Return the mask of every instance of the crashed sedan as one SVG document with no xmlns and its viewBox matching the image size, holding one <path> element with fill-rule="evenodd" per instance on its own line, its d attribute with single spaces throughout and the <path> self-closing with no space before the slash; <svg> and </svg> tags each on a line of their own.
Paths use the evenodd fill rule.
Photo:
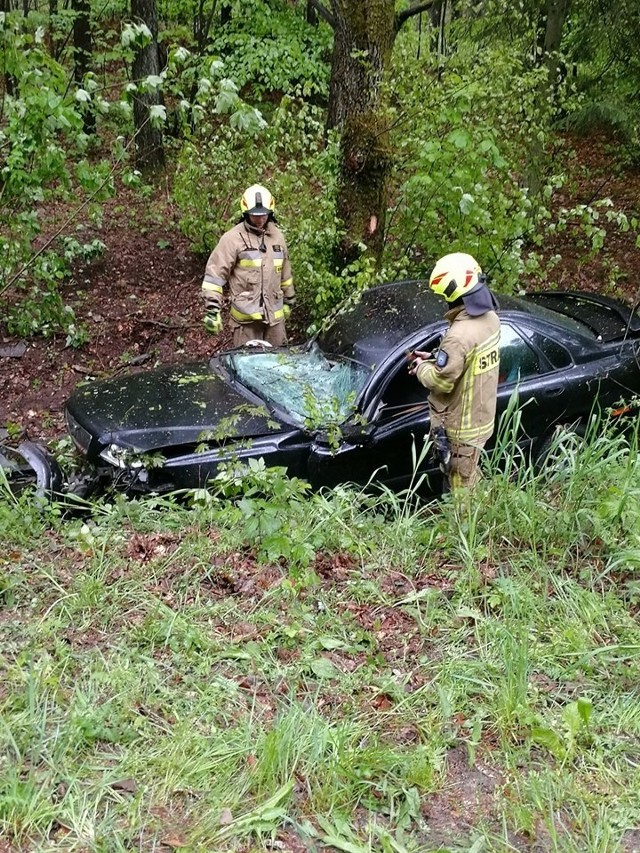
<svg viewBox="0 0 640 853">
<path fill-rule="evenodd" d="M 267 466 L 284 466 L 290 476 L 305 478 L 315 488 L 343 483 L 381 483 L 397 490 L 406 487 L 415 475 L 415 461 L 429 435 L 429 415 L 425 389 L 407 372 L 409 352 L 435 350 L 446 328 L 445 305 L 422 281 L 403 281 L 371 288 L 338 314 L 326 330 L 303 345 L 280 349 L 249 346 L 216 354 L 207 362 L 168 366 L 77 387 L 64 410 L 69 434 L 102 483 L 107 482 L 132 493 L 170 491 L 205 487 L 224 463 L 262 457 Z M 514 394 L 520 410 L 519 441 L 535 457 L 543 453 L 559 424 L 584 425 L 595 410 L 616 408 L 640 392 L 640 316 L 619 302 L 586 292 L 550 292 L 501 297 L 500 379 L 498 393 L 498 420 Z M 432 493 L 441 490 L 442 480 L 435 458 L 428 453 L 421 464 Z"/>
</svg>

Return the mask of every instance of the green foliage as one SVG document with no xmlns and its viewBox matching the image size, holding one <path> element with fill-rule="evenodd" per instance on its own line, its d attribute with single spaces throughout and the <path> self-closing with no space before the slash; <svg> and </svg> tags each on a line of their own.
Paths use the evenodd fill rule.
<svg viewBox="0 0 640 853">
<path fill-rule="evenodd" d="M 250 545 L 257 548 L 259 558 L 271 562 L 285 559 L 293 569 L 307 566 L 315 554 L 313 539 L 296 521 L 305 513 L 304 497 L 310 488 L 307 482 L 294 478 L 287 478 L 285 469 L 274 467 L 267 468 L 263 459 L 249 459 L 247 465 L 232 461 L 213 480 L 217 496 L 234 499 L 238 535 Z"/>
<path fill-rule="evenodd" d="M 86 263 L 101 255 L 106 246 L 97 238 L 87 243 L 81 243 L 74 237 L 62 237 L 59 242 L 62 249 L 43 252 L 31 262 L 30 281 L 21 282 L 17 287 L 21 295 L 20 301 L 9 306 L 4 319 L 9 333 L 24 337 L 37 334 L 47 337 L 60 333 L 66 334 L 66 346 L 80 347 L 88 338 L 86 329 L 79 324 L 71 307 L 64 304 L 58 285 L 72 274 L 72 264 L 78 261 Z"/>
<path fill-rule="evenodd" d="M 230 21 L 223 27 L 217 27 L 212 31 L 209 51 L 225 57 L 225 71 L 243 91 L 248 86 L 253 98 L 276 93 L 307 98 L 326 98 L 328 91 L 329 67 L 327 60 L 331 46 L 331 31 L 325 25 L 315 29 L 304 21 L 304 4 L 293 4 L 279 0 L 275 3 L 262 0 L 243 0 L 232 5 Z"/>
<path fill-rule="evenodd" d="M 517 50 L 507 45 L 485 46 L 481 51 L 462 45 L 437 71 L 429 55 L 418 64 L 409 54 L 416 47 L 411 37 L 398 42 L 394 63 L 395 87 L 399 93 L 396 146 L 398 153 L 395 181 L 398 187 L 391 213 L 385 262 L 392 275 L 428 275 L 435 259 L 446 251 L 465 250 L 480 258 L 487 272 L 493 272 L 499 289 L 513 289 L 524 269 L 523 244 L 534 231 L 538 210 L 523 185 L 526 162 L 522 157 L 534 135 L 544 133 L 539 119 L 535 94 L 540 71 L 528 70 Z M 414 84 L 416 77 L 423 79 L 420 87 Z"/>
<path fill-rule="evenodd" d="M 22 335 L 65 333 L 69 344 L 75 346 L 84 340 L 84 332 L 78 329 L 72 310 L 64 306 L 56 284 L 68 275 L 70 262 L 81 255 L 85 260 L 100 251 L 100 243 L 84 246 L 68 237 L 61 254 L 52 249 L 39 254 L 33 253 L 32 242 L 40 230 L 39 205 L 54 197 L 70 198 L 78 189 L 97 198 L 99 191 L 109 192 L 109 168 L 103 164 L 89 167 L 83 157 L 87 143 L 77 102 L 67 94 L 68 84 L 65 70 L 44 49 L 42 31 L 24 32 L 19 18 L 14 14 L 0 17 L 0 51 L 12 89 L 3 96 L 0 118 L 0 172 L 1 176 L 0 213 L 4 225 L 0 239 L 0 295 L 12 285 L 24 291 L 24 299 L 0 318 L 6 322 L 9 332 Z"/>
</svg>

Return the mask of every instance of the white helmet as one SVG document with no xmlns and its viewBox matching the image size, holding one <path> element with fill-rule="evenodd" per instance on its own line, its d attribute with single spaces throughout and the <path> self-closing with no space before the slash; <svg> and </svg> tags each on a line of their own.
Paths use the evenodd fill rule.
<svg viewBox="0 0 640 853">
<path fill-rule="evenodd" d="M 275 203 L 271 194 L 264 186 L 256 184 L 246 189 L 242 196 L 240 204 L 243 215 L 245 214 L 260 215 L 266 215 L 273 214 L 275 207 Z"/>
<path fill-rule="evenodd" d="M 480 284 L 484 284 L 485 280 L 480 265 L 471 255 L 465 253 L 458 252 L 445 255 L 438 260 L 431 274 L 429 281 L 429 286 L 435 293 L 444 297 L 448 302 L 452 302 L 470 293 Z"/>
</svg>

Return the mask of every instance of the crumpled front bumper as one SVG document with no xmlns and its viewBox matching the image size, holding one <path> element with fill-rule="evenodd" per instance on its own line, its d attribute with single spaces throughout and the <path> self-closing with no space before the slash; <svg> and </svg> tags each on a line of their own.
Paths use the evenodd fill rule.
<svg viewBox="0 0 640 853">
<path fill-rule="evenodd" d="M 52 454 L 43 446 L 37 443 L 29 441 L 24 441 L 15 448 L 0 446 L 0 464 L 10 488 L 16 483 L 18 492 L 27 486 L 35 485 L 35 491 L 38 496 L 50 498 L 63 491 L 64 477 L 62 470 Z"/>
</svg>

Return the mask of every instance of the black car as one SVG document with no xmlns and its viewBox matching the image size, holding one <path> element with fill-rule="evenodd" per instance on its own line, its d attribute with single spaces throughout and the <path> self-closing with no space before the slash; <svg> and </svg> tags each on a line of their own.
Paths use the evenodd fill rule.
<svg viewBox="0 0 640 853">
<path fill-rule="evenodd" d="M 381 482 L 397 490 L 408 485 L 414 473 L 414 461 L 430 431 L 426 391 L 408 371 L 408 354 L 415 350 L 434 351 L 446 329 L 445 304 L 423 281 L 404 281 L 371 288 L 356 302 L 340 312 L 324 332 L 304 345 L 281 349 L 249 346 L 217 354 L 207 362 L 164 367 L 78 387 L 66 404 L 66 423 L 76 445 L 101 478 L 132 492 L 161 492 L 205 486 L 225 461 L 259 458 L 319 487 L 345 482 Z M 536 458 L 558 425 L 586 423 L 596 404 L 602 408 L 616 407 L 640 392 L 640 316 L 622 304 L 607 298 L 579 292 L 549 292 L 520 296 L 500 296 L 501 342 L 498 417 L 515 392 L 520 407 L 521 443 Z M 441 489 L 441 477 L 434 459 L 428 456 L 423 464 L 433 491 Z"/>
</svg>

